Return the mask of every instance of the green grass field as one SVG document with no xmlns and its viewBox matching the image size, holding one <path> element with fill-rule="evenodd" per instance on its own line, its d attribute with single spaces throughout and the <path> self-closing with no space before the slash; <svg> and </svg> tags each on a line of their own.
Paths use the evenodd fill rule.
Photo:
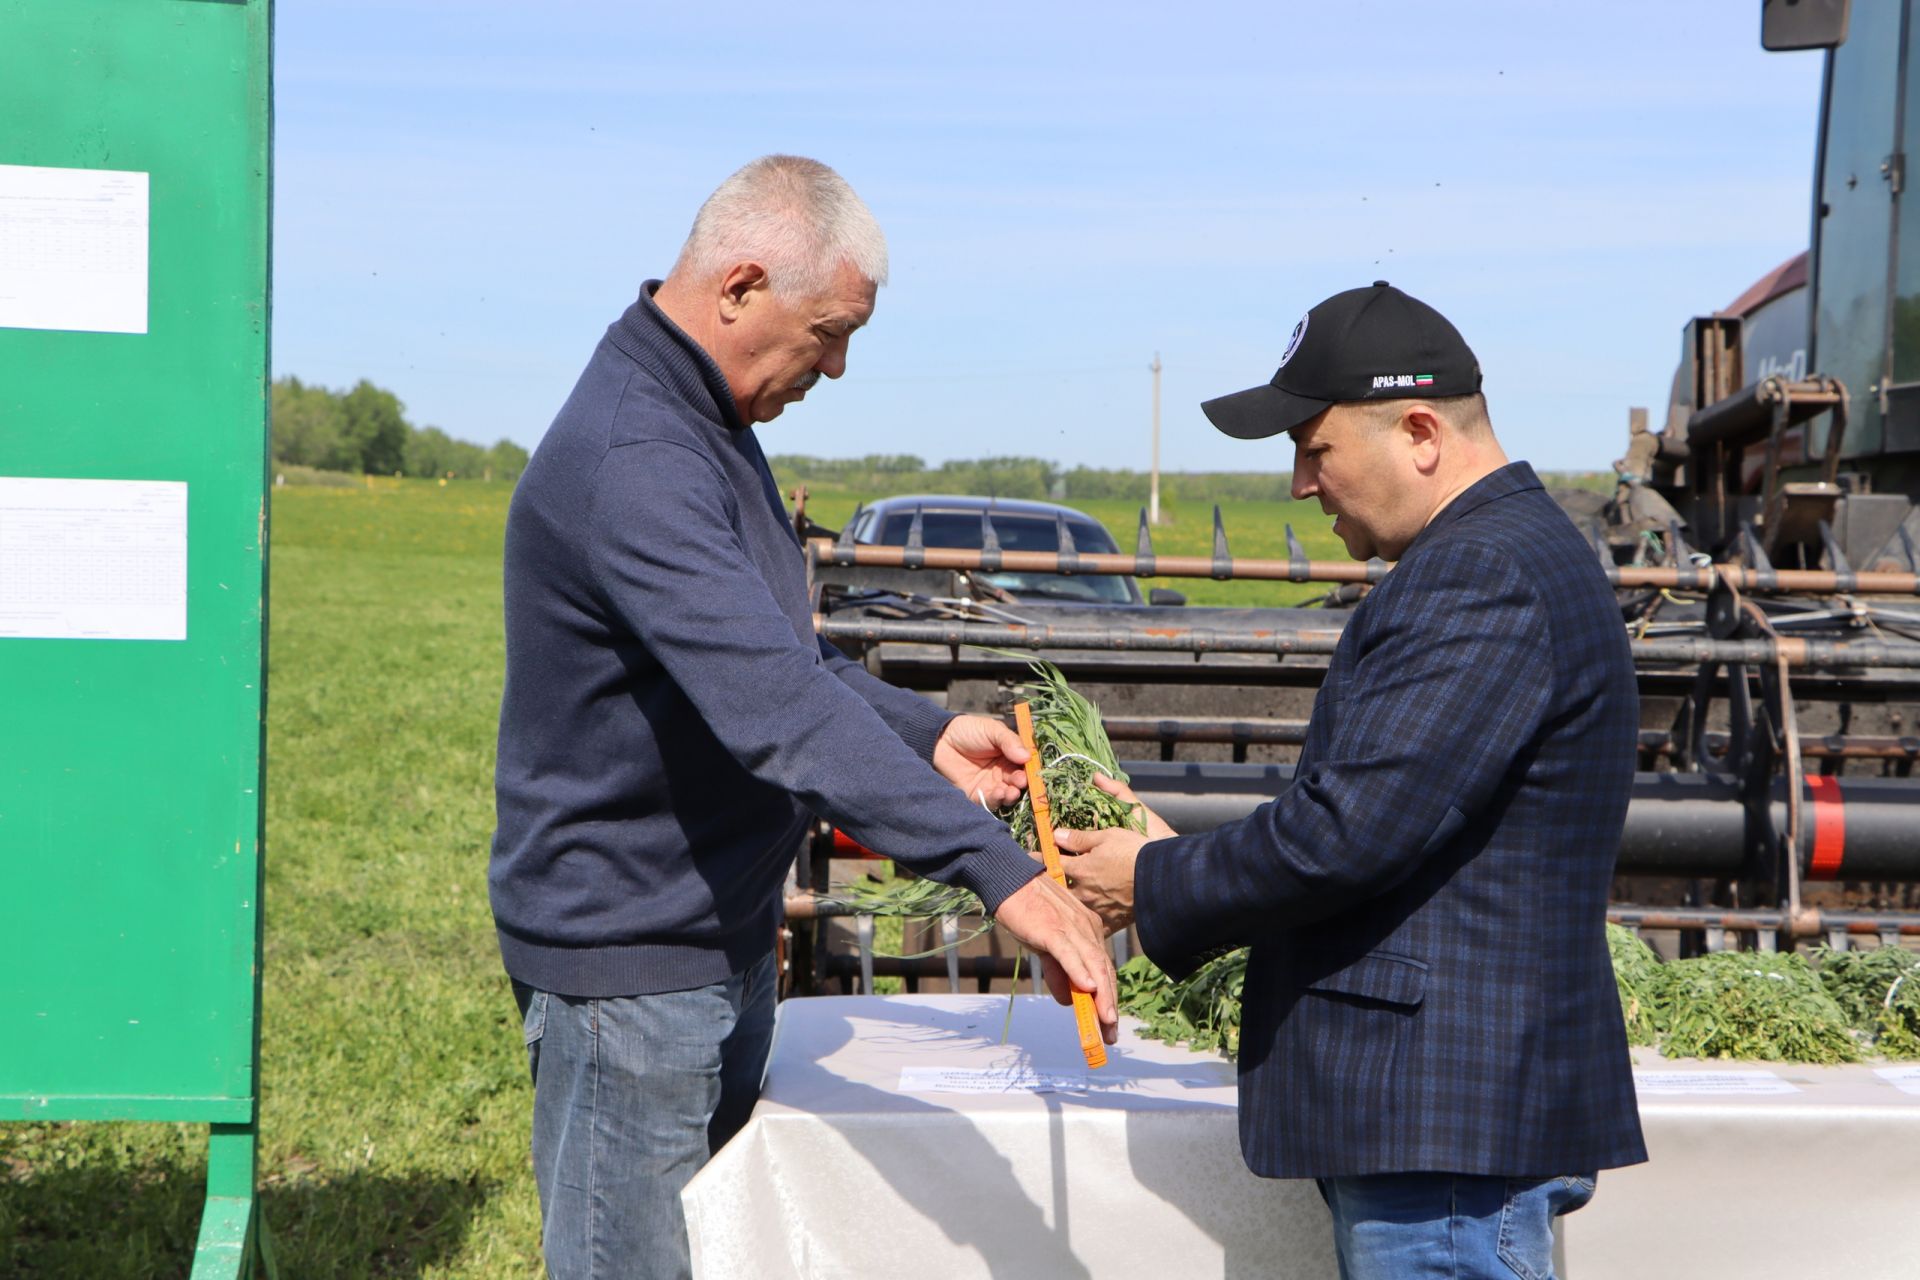
<svg viewBox="0 0 1920 1280">
<path fill-rule="evenodd" d="M 275 492 L 272 513 L 265 1003 L 262 1048 L 262 1204 L 285 1277 L 520 1277 L 538 1274 L 538 1213 L 526 1150 L 530 1091 L 508 984 L 499 966 L 486 899 L 485 868 L 492 823 L 491 773 L 501 672 L 500 560 L 507 485 L 384 482 L 382 487 L 291 487 Z M 0 1125 L 0 1276 L 68 1278 L 185 1276 L 202 1195 L 204 1131 L 188 1125 Z M 1288 518 L 1316 557 L 1341 554 L 1313 504 L 1239 504 L 1225 513 L 1235 555 L 1282 555 Z M 1199 603 L 1286 603 L 1311 590 L 1299 586 L 1168 581 Z M 1204 553 L 1211 544 L 1210 509 L 1181 503 L 1155 541 L 1164 553 Z M 1087 504 L 1129 549 L 1137 507 L 1120 502 Z M 816 490 L 810 506 L 824 523 L 837 524 L 863 495 Z"/>
</svg>

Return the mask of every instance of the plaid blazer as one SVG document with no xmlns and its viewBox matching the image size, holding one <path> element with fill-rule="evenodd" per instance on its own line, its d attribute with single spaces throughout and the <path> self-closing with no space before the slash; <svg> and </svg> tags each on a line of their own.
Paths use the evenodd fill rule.
<svg viewBox="0 0 1920 1280">
<path fill-rule="evenodd" d="M 1136 868 L 1136 921 L 1147 954 L 1178 977 L 1221 948 L 1250 944 L 1239 1060 L 1241 1140 L 1248 1167 L 1266 1177 L 1316 1177 L 1422 1171 L 1536 1177 L 1586 1173 L 1646 1159 L 1603 921 L 1633 773 L 1638 722 L 1636 681 L 1619 609 L 1593 552 L 1523 462 L 1480 479 L 1431 521 L 1347 623 L 1318 696 L 1293 784 L 1240 823 L 1145 845 Z"/>
</svg>

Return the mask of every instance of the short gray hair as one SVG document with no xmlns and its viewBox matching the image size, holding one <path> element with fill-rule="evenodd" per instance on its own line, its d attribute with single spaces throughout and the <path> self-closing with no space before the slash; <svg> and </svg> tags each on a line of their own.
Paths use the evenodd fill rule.
<svg viewBox="0 0 1920 1280">
<path fill-rule="evenodd" d="M 1465 436 L 1475 438 L 1490 436 L 1492 432 L 1490 417 L 1484 393 L 1475 392 L 1457 396 L 1421 398 L 1420 402 L 1431 405 L 1448 424 Z M 1405 405 L 1414 402 L 1414 398 L 1402 397 L 1393 399 L 1346 402 L 1363 411 L 1369 424 L 1379 430 L 1396 425 Z"/>
<path fill-rule="evenodd" d="M 813 298 L 826 292 L 843 262 L 875 285 L 885 284 L 888 272 L 886 241 L 877 221 L 848 183 L 830 167 L 809 158 L 775 154 L 752 161 L 725 180 L 702 205 L 673 271 L 701 279 L 724 273 L 739 262 L 754 261 L 766 268 L 773 292 L 787 298 Z"/>
</svg>

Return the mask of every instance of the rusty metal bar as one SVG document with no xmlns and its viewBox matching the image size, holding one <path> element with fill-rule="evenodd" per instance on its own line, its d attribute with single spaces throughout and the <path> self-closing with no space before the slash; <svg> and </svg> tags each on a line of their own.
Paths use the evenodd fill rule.
<svg viewBox="0 0 1920 1280">
<path fill-rule="evenodd" d="M 1341 638 L 1338 630 L 1315 631 L 1274 629 L 1234 632 L 1204 627 L 1065 626 L 1061 625 L 847 619 L 815 614 L 815 631 L 832 641 L 917 644 L 1039 650 L 1089 650 L 1329 656 Z M 1671 637 L 1631 642 L 1636 662 L 1688 664 L 1720 663 L 1771 664 L 1783 660 L 1791 667 L 1834 668 L 1920 668 L 1920 645 L 1869 641 L 1838 641 L 1790 637 L 1738 640 Z"/>
<path fill-rule="evenodd" d="M 1628 904 L 1610 904 L 1607 915 L 1610 922 L 1635 929 L 1718 930 L 1734 933 L 1776 932 L 1798 939 L 1818 938 L 1823 935 L 1920 937 L 1920 914 L 1841 911 L 1805 907 L 1796 915 L 1782 910 L 1721 908 L 1641 907 Z M 800 892 L 785 898 L 786 917 L 790 922 L 854 916 L 859 914 L 843 903 L 819 899 L 810 892 Z M 922 976 L 945 976 L 949 970 L 945 959 L 928 957 L 919 965 L 910 964 L 904 969 L 888 969 L 892 957 L 873 956 L 874 973 L 900 973 L 910 970 Z M 990 957 L 963 957 L 962 965 L 976 971 L 993 966 Z M 1011 970 L 1011 957 L 1003 959 L 1004 970 L 995 976 L 1008 976 Z"/>
<path fill-rule="evenodd" d="M 1005 624 L 847 619 L 815 614 L 815 631 L 829 639 L 874 643 L 911 643 L 1033 649 L 1084 649 L 1089 650 L 1330 655 L 1339 642 L 1340 631 L 1254 630 L 1243 633 L 1202 627 L 1065 626 L 1038 624 Z"/>
<path fill-rule="evenodd" d="M 956 571 L 1059 573 L 1099 576 L 1128 575 L 1139 577 L 1195 578 L 1338 584 L 1369 584 L 1379 582 L 1392 567 L 1384 562 L 1368 562 L 1152 556 L 1078 552 L 991 551 L 951 548 L 916 548 L 863 544 L 842 545 L 816 538 L 808 544 L 812 563 L 817 566 L 929 569 Z M 1609 582 L 1618 587 L 1708 591 L 1722 578 L 1749 595 L 1774 593 L 1920 595 L 1920 573 L 1757 569 L 1726 563 L 1706 566 L 1606 566 Z"/>
<path fill-rule="evenodd" d="M 1849 936 L 1920 937 L 1920 915 L 1908 914 L 1891 915 L 1803 908 L 1796 916 L 1786 911 L 1720 908 L 1640 907 L 1616 904 L 1608 907 L 1609 922 L 1636 929 L 1717 930 L 1740 933 L 1780 932 L 1795 938 L 1818 938 L 1824 933 L 1842 933 Z"/>
<path fill-rule="evenodd" d="M 1294 720 L 1256 719 L 1223 720 L 1193 717 L 1106 717 L 1103 722 L 1110 741 L 1125 741 L 1298 745 L 1305 741 L 1307 722 Z"/>
<path fill-rule="evenodd" d="M 1301 561 L 1081 552 L 989 551 L 955 548 L 919 548 L 870 544 L 839 545 L 823 538 L 808 543 L 813 565 L 822 566 L 851 566 L 996 572 L 1021 572 L 1290 581 L 1302 583 L 1373 583 L 1382 579 L 1391 566 L 1383 562 Z"/>
<path fill-rule="evenodd" d="M 1109 717 L 1103 720 L 1109 739 L 1116 742 L 1152 742 L 1269 745 L 1299 745 L 1305 742 L 1308 721 L 1254 718 L 1225 720 L 1199 717 Z M 1801 755 L 1811 759 L 1920 759 L 1920 735 L 1800 735 Z M 1640 734 L 1639 749 L 1658 755 L 1671 755 L 1677 746 L 1670 731 L 1644 730 Z M 1709 754 L 1722 756 L 1728 748 L 1728 734 L 1712 731 L 1705 736 Z"/>
<path fill-rule="evenodd" d="M 1846 394 L 1835 379 L 1823 378 L 1794 382 L 1768 377 L 1718 401 L 1695 410 L 1688 419 L 1687 438 L 1697 457 L 1702 445 L 1743 442 L 1774 426 L 1777 410 L 1785 409 L 1781 425 L 1795 425 L 1846 402 Z"/>
</svg>

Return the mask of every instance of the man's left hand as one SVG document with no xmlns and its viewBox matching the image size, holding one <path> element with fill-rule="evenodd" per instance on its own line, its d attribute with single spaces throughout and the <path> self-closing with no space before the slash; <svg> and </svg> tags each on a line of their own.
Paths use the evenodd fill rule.
<svg viewBox="0 0 1920 1280">
<path fill-rule="evenodd" d="M 950 721 L 937 742 L 931 761 L 937 771 L 969 796 L 995 810 L 1015 802 L 1026 785 L 1024 766 L 1030 754 L 1016 734 L 1001 721 L 985 715 L 961 715 Z"/>
<path fill-rule="evenodd" d="M 1063 866 L 1071 893 L 1100 916 L 1110 935 L 1126 928 L 1134 919 L 1134 874 L 1138 853 L 1149 838 L 1124 828 L 1083 831 L 1062 828 L 1054 832 L 1057 845 L 1065 855 Z"/>
<path fill-rule="evenodd" d="M 1063 859 L 1063 868 L 1071 891 L 1084 904 L 1099 914 L 1109 933 L 1117 933 L 1133 922 L 1135 869 L 1140 849 L 1149 842 L 1178 834 L 1124 784 L 1103 775 L 1095 778 L 1096 787 L 1138 809 L 1145 820 L 1146 834 L 1119 827 L 1092 831 L 1057 829 L 1054 836 L 1059 849 L 1072 856 Z"/>
</svg>

